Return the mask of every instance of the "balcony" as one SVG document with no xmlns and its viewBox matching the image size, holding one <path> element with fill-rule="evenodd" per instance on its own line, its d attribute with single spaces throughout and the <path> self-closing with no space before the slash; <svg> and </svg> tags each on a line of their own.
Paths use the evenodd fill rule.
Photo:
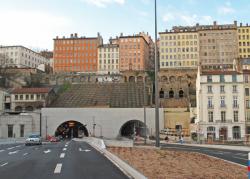
<svg viewBox="0 0 250 179">
<path fill-rule="evenodd" d="M 207 108 L 210 109 L 214 109 L 214 105 L 208 104 Z"/>
<path fill-rule="evenodd" d="M 219 123 L 232 123 L 232 120 L 217 120 L 214 122 Z"/>
<path fill-rule="evenodd" d="M 226 104 L 220 104 L 220 108 L 226 108 Z"/>
<path fill-rule="evenodd" d="M 237 104 L 233 104 L 233 108 L 235 109 L 239 109 L 239 105 Z"/>
</svg>

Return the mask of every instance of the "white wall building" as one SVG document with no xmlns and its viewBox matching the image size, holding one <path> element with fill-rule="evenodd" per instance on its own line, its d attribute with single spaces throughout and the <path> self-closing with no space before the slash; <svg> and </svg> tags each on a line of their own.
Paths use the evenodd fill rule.
<svg viewBox="0 0 250 179">
<path fill-rule="evenodd" d="M 227 140 L 231 141 L 238 140 L 243 140 L 245 136 L 245 115 L 244 111 L 245 107 L 244 102 L 244 91 L 243 74 L 240 74 L 234 71 L 211 71 L 207 72 L 203 72 L 201 75 L 198 71 L 197 82 L 197 105 L 198 133 L 200 133 L 200 137 L 204 139 L 217 140 Z"/>
<path fill-rule="evenodd" d="M 119 72 L 119 45 L 115 44 L 107 44 L 98 47 L 98 73 L 101 74 L 118 74 Z"/>
<path fill-rule="evenodd" d="M 25 67 L 36 68 L 41 64 L 45 64 L 49 65 L 49 59 L 48 59 L 33 51 L 25 47 L 21 46 L 0 46 L 0 60 L 2 65 L 5 66 L 15 66 L 19 68 Z"/>
</svg>

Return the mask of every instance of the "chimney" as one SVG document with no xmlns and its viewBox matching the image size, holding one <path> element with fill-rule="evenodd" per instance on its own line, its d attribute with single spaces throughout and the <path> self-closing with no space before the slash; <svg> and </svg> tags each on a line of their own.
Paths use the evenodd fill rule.
<svg viewBox="0 0 250 179">
<path fill-rule="evenodd" d="M 199 27 L 199 23 L 196 23 L 196 27 Z"/>
<path fill-rule="evenodd" d="M 65 36 L 63 36 L 63 39 L 65 39 Z"/>
<path fill-rule="evenodd" d="M 237 21 L 234 21 L 234 24 L 237 28 Z"/>
<path fill-rule="evenodd" d="M 79 37 L 78 36 L 77 32 L 76 34 L 75 32 L 75 38 Z"/>
<path fill-rule="evenodd" d="M 70 37 L 73 38 L 73 34 L 71 34 Z"/>
<path fill-rule="evenodd" d="M 240 23 L 240 27 L 242 27 L 242 25 L 244 24 Z"/>
<path fill-rule="evenodd" d="M 213 24 L 215 26 L 217 26 L 217 21 L 214 21 Z"/>
<path fill-rule="evenodd" d="M 123 33 L 120 33 L 120 36 L 123 37 Z"/>
<path fill-rule="evenodd" d="M 57 39 L 60 37 L 56 36 L 56 40 Z"/>
<path fill-rule="evenodd" d="M 247 22 L 246 26 L 248 27 L 249 25 Z"/>
</svg>

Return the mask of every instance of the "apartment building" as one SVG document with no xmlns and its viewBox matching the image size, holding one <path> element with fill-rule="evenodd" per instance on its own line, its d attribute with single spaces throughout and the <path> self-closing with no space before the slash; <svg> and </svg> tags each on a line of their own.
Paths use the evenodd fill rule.
<svg viewBox="0 0 250 179">
<path fill-rule="evenodd" d="M 245 96 L 245 100 L 244 98 L 245 106 L 245 113 L 246 129 L 246 134 L 249 135 L 250 135 L 250 71 L 248 68 L 247 70 L 243 70 L 244 80 L 245 94 L 244 92 Z M 248 140 L 249 142 L 249 139 Z"/>
<path fill-rule="evenodd" d="M 128 36 L 123 36 L 122 33 L 119 38 L 120 58 L 120 71 L 126 71 L 130 70 L 135 71 L 144 71 L 149 69 L 149 45 L 145 38 L 144 37 L 140 35 Z"/>
<path fill-rule="evenodd" d="M 99 33 L 97 37 L 80 37 L 79 38 L 77 34 L 70 34 L 72 35 L 68 38 L 63 37 L 63 38 L 56 37 L 54 40 L 54 72 L 67 72 L 88 72 L 93 73 L 97 72 L 98 57 L 97 52 L 98 54 L 98 46 L 102 45 L 103 44 L 103 40 Z"/>
<path fill-rule="evenodd" d="M 245 92 L 243 74 L 235 71 L 211 70 L 205 72 L 203 71 L 202 73 L 198 72 L 196 89 L 197 101 L 197 111 L 198 128 L 201 139 L 208 140 L 218 140 L 225 141 L 223 140 L 234 141 L 240 141 L 244 140 L 245 134 L 245 107 L 244 96 Z"/>
<path fill-rule="evenodd" d="M 239 57 L 242 58 L 250 58 L 250 26 L 247 24 L 244 26 L 241 22 L 239 27 L 238 25 L 238 32 L 239 48 Z"/>
<path fill-rule="evenodd" d="M 199 33 L 194 30 L 180 29 L 177 28 L 174 30 L 164 32 L 160 32 L 160 69 L 166 69 L 170 68 L 174 69 L 179 68 L 197 68 L 197 66 L 199 59 L 199 41 L 198 34 Z"/>
<path fill-rule="evenodd" d="M 49 59 L 44 57 L 38 53 L 34 51 L 23 46 L 0 46 L 0 62 L 1 66 L 9 67 L 28 68 L 26 67 L 33 68 L 37 68 L 40 64 L 49 65 Z"/>
<path fill-rule="evenodd" d="M 98 47 L 98 73 L 101 74 L 118 74 L 119 72 L 119 45 L 115 44 L 106 44 Z"/>
</svg>

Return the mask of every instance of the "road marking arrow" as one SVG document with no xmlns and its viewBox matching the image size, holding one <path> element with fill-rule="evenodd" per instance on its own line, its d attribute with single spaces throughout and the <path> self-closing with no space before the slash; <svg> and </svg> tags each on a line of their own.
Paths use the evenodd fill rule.
<svg viewBox="0 0 250 179">
<path fill-rule="evenodd" d="M 7 153 L 10 155 L 15 154 L 19 152 L 19 150 L 11 152 Z"/>
<path fill-rule="evenodd" d="M 9 150 L 16 148 L 14 147 L 11 147 L 9 148 L 6 149 Z"/>
<path fill-rule="evenodd" d="M 50 152 L 52 151 L 49 149 L 48 150 L 43 152 L 46 154 Z"/>
<path fill-rule="evenodd" d="M 82 152 L 82 151 L 86 152 L 90 152 L 91 150 L 86 149 L 84 150 L 81 148 L 79 148 L 79 151 Z"/>
<path fill-rule="evenodd" d="M 63 148 L 63 151 L 66 151 L 67 149 L 68 148 Z"/>
<path fill-rule="evenodd" d="M 65 153 L 61 153 L 60 156 L 60 158 L 64 158 L 65 157 Z"/>
<path fill-rule="evenodd" d="M 8 163 L 8 162 L 1 165 L 0 166 L 2 167 L 8 164 Z"/>
</svg>

